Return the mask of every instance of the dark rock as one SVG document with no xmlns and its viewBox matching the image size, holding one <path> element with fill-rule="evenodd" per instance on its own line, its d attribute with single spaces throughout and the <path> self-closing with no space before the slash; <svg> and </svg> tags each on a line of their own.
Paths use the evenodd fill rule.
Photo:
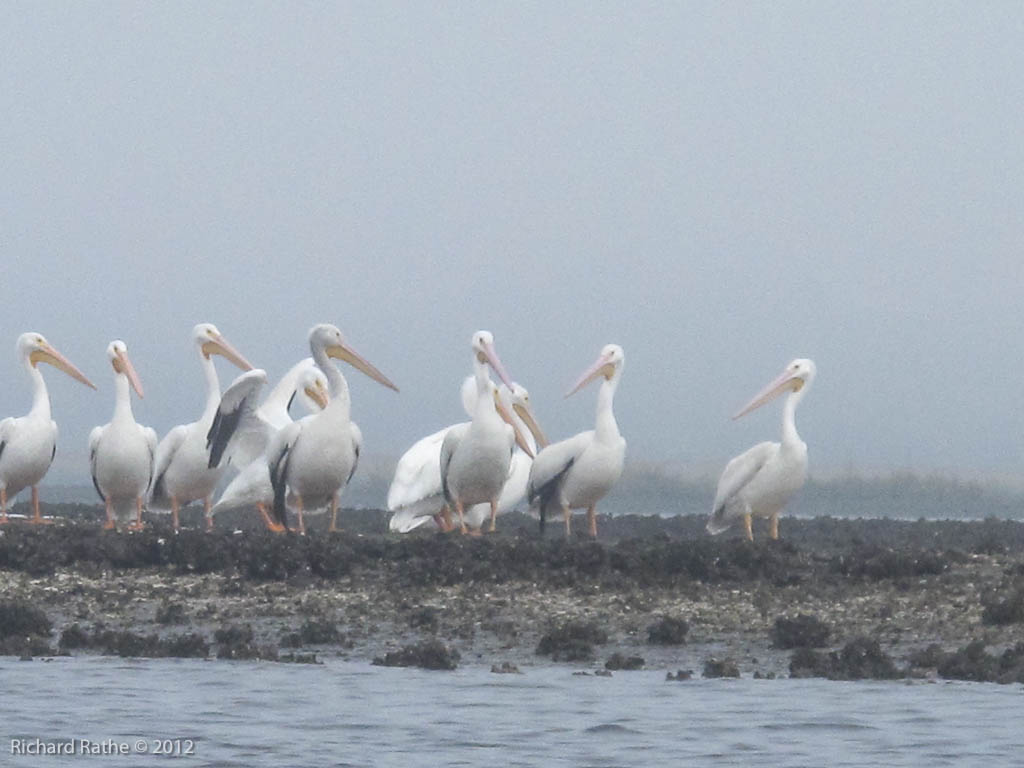
<svg viewBox="0 0 1024 768">
<path fill-rule="evenodd" d="M 983 602 L 982 623 L 989 625 L 1003 625 L 1024 622 L 1024 588 L 1015 588 L 1007 595 L 1003 597 L 996 595 L 987 597 Z"/>
<path fill-rule="evenodd" d="M 606 660 L 605 667 L 608 670 L 638 670 L 643 669 L 645 662 L 643 658 L 636 656 L 627 657 L 619 652 L 615 652 Z"/>
<path fill-rule="evenodd" d="M 537 655 L 550 655 L 553 661 L 588 661 L 594 658 L 594 645 L 607 643 L 608 634 L 594 622 L 570 620 L 542 636 L 536 649 Z"/>
<path fill-rule="evenodd" d="M 795 678 L 806 677 L 822 677 L 834 680 L 895 679 L 903 676 L 896 666 L 891 657 L 882 651 L 877 640 L 865 637 L 858 637 L 845 644 L 841 650 L 828 653 L 814 651 L 808 648 L 800 648 L 793 653 L 790 663 L 790 675 Z"/>
<path fill-rule="evenodd" d="M 409 622 L 410 626 L 432 632 L 436 632 L 438 628 L 438 617 L 440 612 L 434 607 L 424 606 L 412 612 L 409 616 Z"/>
<path fill-rule="evenodd" d="M 27 636 L 32 635 L 47 636 L 51 633 L 52 625 L 45 613 L 25 600 L 0 600 L 0 639 L 15 636 Z"/>
<path fill-rule="evenodd" d="M 81 628 L 79 624 L 75 623 L 68 627 L 61 633 L 58 645 L 61 650 L 71 650 L 89 647 L 90 643 L 89 635 Z"/>
<path fill-rule="evenodd" d="M 685 619 L 669 616 L 663 616 L 647 628 L 649 644 L 664 645 L 672 645 L 676 646 L 685 644 L 689 627 Z"/>
<path fill-rule="evenodd" d="M 509 662 L 503 662 L 500 664 L 495 664 L 491 666 L 491 672 L 498 674 L 522 674 L 517 666 Z"/>
<path fill-rule="evenodd" d="M 406 646 L 398 651 L 388 653 L 383 657 L 376 657 L 372 663 L 379 666 L 418 667 L 430 670 L 456 670 L 460 656 L 459 652 L 449 648 L 438 640 L 432 639 L 413 645 Z"/>
<path fill-rule="evenodd" d="M 671 671 L 666 673 L 666 681 L 686 681 L 692 679 L 693 674 L 692 670 L 685 670 L 679 669 L 674 675 Z"/>
<path fill-rule="evenodd" d="M 217 654 L 217 659 L 255 660 L 278 661 L 278 651 L 276 647 L 269 645 L 259 645 L 254 642 L 254 633 L 251 625 L 238 626 L 233 624 L 216 630 L 214 638 L 218 645 Z"/>
<path fill-rule="evenodd" d="M 713 657 L 706 660 L 704 665 L 703 674 L 703 678 L 720 678 L 724 677 L 735 678 L 740 678 L 740 671 L 737 662 L 731 658 L 719 659 Z"/>
<path fill-rule="evenodd" d="M 612 677 L 613 675 L 612 671 L 605 669 L 596 669 L 593 674 L 598 677 Z"/>
<path fill-rule="evenodd" d="M 184 605 L 178 602 L 169 602 L 165 601 L 157 608 L 155 616 L 155 622 L 162 625 L 187 623 L 188 619 Z"/>
<path fill-rule="evenodd" d="M 779 616 L 776 620 L 771 635 L 773 644 L 776 648 L 785 649 L 790 649 L 802 647 L 823 647 L 827 644 L 830 633 L 829 627 L 815 615 L 800 614 L 795 618 L 791 619 Z"/>
<path fill-rule="evenodd" d="M 340 643 L 344 639 L 334 623 L 326 620 L 306 619 L 297 632 L 290 633 L 282 637 L 281 645 L 285 647 L 298 648 L 313 645 L 327 645 Z"/>
</svg>

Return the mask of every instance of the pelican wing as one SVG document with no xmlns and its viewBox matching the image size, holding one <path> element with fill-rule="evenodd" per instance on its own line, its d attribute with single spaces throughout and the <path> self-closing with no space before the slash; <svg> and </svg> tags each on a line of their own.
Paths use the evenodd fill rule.
<svg viewBox="0 0 1024 768">
<path fill-rule="evenodd" d="M 305 419 L 287 425 L 274 435 L 267 449 L 267 455 L 270 480 L 273 491 L 273 511 L 275 517 L 282 525 L 286 524 L 286 504 L 288 463 L 291 450 L 301 433 L 304 420 L 313 417 L 305 417 Z"/>
<path fill-rule="evenodd" d="M 557 492 L 563 479 L 577 459 L 594 439 L 594 431 L 585 431 L 565 440 L 551 444 L 541 450 L 531 464 L 526 490 L 528 500 L 531 505 L 537 504 L 539 508 L 541 530 L 543 531 L 546 521 L 546 517 L 553 504 L 558 503 Z"/>
<path fill-rule="evenodd" d="M 164 475 L 184 441 L 188 431 L 188 425 L 178 425 L 169 431 L 156 447 L 152 478 L 148 496 L 151 503 L 158 508 L 166 508 L 170 502 L 164 483 Z"/>
<path fill-rule="evenodd" d="M 0 459 L 2 459 L 4 449 L 9 441 L 15 424 L 15 420 L 14 417 L 8 417 L 0 421 Z"/>
<path fill-rule="evenodd" d="M 441 479 L 441 492 L 446 502 L 453 503 L 449 492 L 447 480 L 448 471 L 452 458 L 460 443 L 470 429 L 471 423 L 467 422 L 453 426 L 449 429 L 442 442 L 439 460 L 439 471 Z"/>
<path fill-rule="evenodd" d="M 387 495 L 387 509 L 393 512 L 428 497 L 441 495 L 442 491 L 440 464 L 441 447 L 445 437 L 452 428 L 459 425 L 451 425 L 419 440 L 408 449 L 399 460 Z"/>
<path fill-rule="evenodd" d="M 91 432 L 89 438 L 89 449 L 90 471 L 91 476 L 94 487 L 102 500 L 106 503 L 106 499 L 98 483 L 96 472 L 96 467 L 97 449 L 105 427 L 97 426 Z"/>
<path fill-rule="evenodd" d="M 155 456 L 158 444 L 158 437 L 156 431 L 150 427 L 140 427 L 143 433 L 150 455 L 149 463 L 150 473 L 149 482 L 152 483 L 154 467 Z"/>
<path fill-rule="evenodd" d="M 257 412 L 257 400 L 259 393 L 266 381 L 266 372 L 260 369 L 253 369 L 238 376 L 221 396 L 221 401 L 207 436 L 206 444 L 209 451 L 209 467 L 217 467 L 226 453 L 229 461 L 237 466 L 245 466 L 261 455 L 266 448 L 273 429 Z"/>
<path fill-rule="evenodd" d="M 360 453 L 363 439 L 361 430 L 355 422 L 350 422 L 350 429 L 353 447 L 354 459 L 349 475 L 346 479 L 344 488 L 350 482 L 356 471 L 359 461 Z"/>
<path fill-rule="evenodd" d="M 296 393 L 300 377 L 308 370 L 317 368 L 312 358 L 305 358 L 297 363 L 283 375 L 267 396 L 257 410 L 258 415 L 274 429 L 279 429 L 292 421 L 289 410 Z"/>
<path fill-rule="evenodd" d="M 719 480 L 711 516 L 706 529 L 713 534 L 720 533 L 731 526 L 733 517 L 728 509 L 742 489 L 752 480 L 779 448 L 779 443 L 767 441 L 756 445 L 731 460 L 726 466 Z"/>
</svg>

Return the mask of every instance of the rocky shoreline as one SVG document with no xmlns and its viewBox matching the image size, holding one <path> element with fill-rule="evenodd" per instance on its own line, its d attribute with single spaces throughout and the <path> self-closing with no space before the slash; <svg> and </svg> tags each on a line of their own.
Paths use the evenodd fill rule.
<svg viewBox="0 0 1024 768">
<path fill-rule="evenodd" d="M 782 519 L 780 542 L 706 536 L 701 517 L 623 516 L 599 519 L 600 538 L 564 540 L 558 530 L 540 538 L 535 520 L 518 513 L 501 517 L 499 533 L 479 538 L 429 533 L 400 536 L 385 534 L 386 513 L 373 510 L 345 512 L 343 533 L 327 534 L 321 517 L 304 538 L 261 531 L 255 514 L 220 518 L 212 534 L 192 527 L 173 535 L 165 518 L 156 518 L 139 534 L 99 530 L 100 509 L 83 504 L 50 506 L 56 525 L 33 527 L 16 521 L 0 529 L 0 652 L 23 657 L 86 653 L 307 661 L 333 657 L 438 668 L 477 664 L 506 672 L 565 662 L 579 671 L 635 668 L 662 669 L 681 680 L 691 676 L 941 677 L 1024 683 L 1024 523 L 991 519 L 977 522 L 814 519 Z"/>
</svg>

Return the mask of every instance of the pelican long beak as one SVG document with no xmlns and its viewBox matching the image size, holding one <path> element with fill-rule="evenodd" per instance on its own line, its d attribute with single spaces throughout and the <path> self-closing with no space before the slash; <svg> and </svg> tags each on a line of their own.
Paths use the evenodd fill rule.
<svg viewBox="0 0 1024 768">
<path fill-rule="evenodd" d="M 47 344 L 42 348 L 32 351 L 29 358 L 32 365 L 42 362 L 49 364 L 64 372 L 76 380 L 96 390 L 95 386 L 83 373 L 52 345 Z"/>
<path fill-rule="evenodd" d="M 511 414 L 501 401 L 496 388 L 494 389 L 493 396 L 495 407 L 501 418 L 513 428 L 516 443 L 531 459 L 535 457 L 533 452 L 522 433 L 516 424 Z"/>
<path fill-rule="evenodd" d="M 304 391 L 309 398 L 318 405 L 321 410 L 327 407 L 329 400 L 329 394 L 320 382 L 317 382 L 315 386 L 305 388 Z"/>
<path fill-rule="evenodd" d="M 488 363 L 494 370 L 502 381 L 510 391 L 514 388 L 511 380 L 500 359 L 497 354 L 493 344 L 485 342 L 482 345 L 482 352 L 478 354 L 482 362 Z"/>
<path fill-rule="evenodd" d="M 546 447 L 549 442 L 533 415 L 531 410 L 526 406 L 517 402 L 512 405 L 514 411 L 527 426 L 540 448 Z"/>
<path fill-rule="evenodd" d="M 610 356 L 602 354 L 598 358 L 579 378 L 573 386 L 564 397 L 569 397 L 577 392 L 589 383 L 600 376 L 602 376 L 607 380 L 611 379 L 615 372 L 615 367 L 611 360 Z"/>
<path fill-rule="evenodd" d="M 202 352 L 208 359 L 211 355 L 218 354 L 223 356 L 228 360 L 244 371 L 248 371 L 253 369 L 252 364 L 220 334 L 216 334 L 202 345 Z"/>
<path fill-rule="evenodd" d="M 804 380 L 787 369 L 750 400 L 751 401 L 735 414 L 732 419 L 737 419 L 769 402 L 785 392 L 798 392 L 804 385 Z"/>
<path fill-rule="evenodd" d="M 379 370 L 345 343 L 329 345 L 325 351 L 328 357 L 341 360 L 351 365 L 363 373 L 384 386 L 398 392 L 398 388 Z"/>
<path fill-rule="evenodd" d="M 126 352 L 118 352 L 113 362 L 113 366 L 115 371 L 123 374 L 127 377 L 130 384 L 137 394 L 139 398 L 143 398 L 143 389 L 137 373 L 133 365 Z"/>
</svg>

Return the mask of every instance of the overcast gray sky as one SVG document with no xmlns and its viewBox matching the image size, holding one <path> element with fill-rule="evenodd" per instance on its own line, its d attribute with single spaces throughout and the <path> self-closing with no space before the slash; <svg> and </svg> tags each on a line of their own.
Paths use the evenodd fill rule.
<svg viewBox="0 0 1024 768">
<path fill-rule="evenodd" d="M 682 2 L 678 3 L 0 3 L 0 291 L 0 415 L 25 413 L 31 396 L 12 349 L 18 332 L 41 331 L 99 384 L 95 394 L 52 369 L 45 371 L 61 435 L 54 474 L 87 483 L 87 431 L 110 418 L 113 389 L 103 350 L 115 336 L 125 339 L 147 391 L 135 414 L 160 432 L 199 415 L 203 382 L 188 335 L 195 322 L 212 321 L 255 363 L 276 376 L 306 352 L 307 329 L 328 320 L 403 389 L 397 396 L 353 371 L 347 375 L 368 453 L 396 456 L 416 438 L 461 418 L 458 383 L 470 371 L 470 333 L 489 328 L 512 375 L 528 387 L 548 436 L 560 438 L 593 425 L 594 390 L 562 400 L 565 389 L 608 341 L 625 346 L 627 362 L 615 409 L 631 458 L 709 469 L 758 440 L 778 437 L 778 405 L 734 423 L 728 417 L 795 355 L 815 358 L 820 375 L 797 415 L 814 470 L 907 468 L 992 473 L 1024 472 L 1021 318 L 1024 295 L 1024 12 L 1018 2 Z M 225 385 L 236 372 L 218 363 Z"/>
</svg>

